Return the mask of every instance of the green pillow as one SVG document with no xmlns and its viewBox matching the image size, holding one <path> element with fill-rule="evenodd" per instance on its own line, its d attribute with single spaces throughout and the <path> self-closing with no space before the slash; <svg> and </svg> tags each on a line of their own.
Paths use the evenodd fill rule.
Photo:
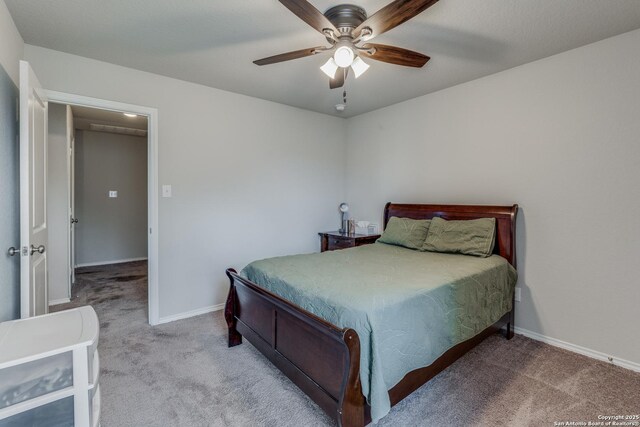
<svg viewBox="0 0 640 427">
<path fill-rule="evenodd" d="M 383 243 L 400 246 L 412 249 L 420 249 L 426 239 L 429 228 L 430 220 L 418 220 L 407 218 L 391 217 L 388 222 L 383 234 L 377 241 Z"/>
<path fill-rule="evenodd" d="M 495 218 L 484 218 L 472 220 L 461 220 L 447 221 L 438 217 L 432 219 L 430 227 L 422 248 L 422 250 L 437 252 L 458 253 L 483 257 L 487 257 L 491 255 L 493 251 L 495 236 Z"/>
</svg>

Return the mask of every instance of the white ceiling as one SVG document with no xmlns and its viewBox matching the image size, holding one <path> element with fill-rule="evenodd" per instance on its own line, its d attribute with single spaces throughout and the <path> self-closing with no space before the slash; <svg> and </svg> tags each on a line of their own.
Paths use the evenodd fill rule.
<svg viewBox="0 0 640 427">
<path fill-rule="evenodd" d="M 424 69 L 414 69 L 368 60 L 372 68 L 356 81 L 351 75 L 347 81 L 348 107 L 343 113 L 336 112 L 333 105 L 341 101 L 342 90 L 329 90 L 327 79 L 318 68 L 326 59 L 326 54 L 260 67 L 253 64 L 253 60 L 280 53 L 324 44 L 324 38 L 275 0 L 247 1 L 193 0 L 120 0 L 98 1 L 74 0 L 39 1 L 5 0 L 18 28 L 26 43 L 79 55 L 324 113 L 349 117 L 471 80 L 632 30 L 640 28 L 640 0 L 441 0 L 417 17 L 375 39 L 376 43 L 391 44 L 425 53 L 433 58 Z M 356 0 L 370 15 L 392 0 Z M 340 2 L 327 0 L 311 0 L 312 4 L 322 11 Z"/>
</svg>

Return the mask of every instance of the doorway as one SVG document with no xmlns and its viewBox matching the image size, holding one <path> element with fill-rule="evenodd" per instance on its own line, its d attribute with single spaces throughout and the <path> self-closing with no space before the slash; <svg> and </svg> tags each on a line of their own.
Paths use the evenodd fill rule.
<svg viewBox="0 0 640 427">
<path fill-rule="evenodd" d="M 73 306 L 91 304 L 104 298 L 106 286 L 112 291 L 112 299 L 132 294 L 126 288 L 115 294 L 115 287 L 134 287 L 136 296 L 145 306 L 147 301 L 147 162 L 147 116 L 79 106 L 71 106 L 49 102 L 48 110 L 48 191 L 47 204 L 49 260 L 48 301 L 53 312 Z"/>
<path fill-rule="evenodd" d="M 146 238 L 146 251 L 148 278 L 148 320 L 151 325 L 158 324 L 158 249 L 157 226 L 158 222 L 157 189 L 157 109 L 45 90 L 49 102 L 63 105 L 71 110 L 73 116 L 74 128 L 87 128 L 73 132 L 73 138 L 70 149 L 72 156 L 77 156 L 81 145 L 87 145 L 79 140 L 90 134 L 94 142 L 98 133 L 102 136 L 97 139 L 104 139 L 105 135 L 118 136 L 113 131 L 130 133 L 129 138 L 134 138 L 140 126 L 130 126 L 136 120 L 146 120 L 146 180 L 146 190 L 142 195 L 138 194 L 137 198 L 146 197 L 146 213 L 143 218 Z M 88 249 L 74 248 L 75 244 L 79 245 L 88 243 L 88 240 L 81 243 L 78 236 L 72 237 L 81 226 L 83 219 L 78 211 L 78 202 L 77 197 L 75 201 L 70 199 L 69 214 L 66 221 L 68 238 L 68 278 L 64 283 L 68 286 L 67 295 L 71 296 L 70 285 L 74 279 L 75 267 L 103 264 L 123 261 L 134 262 L 144 256 L 131 256 L 131 252 L 121 252 L 121 257 L 98 260 L 105 257 L 105 253 L 90 245 Z M 124 197 L 123 191 L 114 187 L 100 193 L 107 202 L 113 202 Z M 73 174 L 78 175 L 78 170 L 69 170 L 67 183 L 69 193 L 79 197 L 79 189 L 72 184 L 80 182 L 71 178 Z M 103 119 L 108 116 L 134 120 L 120 124 Z M 138 116 L 137 118 L 124 116 L 124 113 Z M 96 125 L 93 130 L 88 129 L 92 124 Z M 100 245 L 104 243 L 104 239 L 99 239 Z M 81 250 L 84 258 L 78 257 Z M 79 163 L 70 161 L 71 166 Z M 94 194 L 92 190 L 84 194 Z M 132 193 L 127 189 L 128 197 Z M 140 237 L 137 244 L 140 246 Z"/>
</svg>

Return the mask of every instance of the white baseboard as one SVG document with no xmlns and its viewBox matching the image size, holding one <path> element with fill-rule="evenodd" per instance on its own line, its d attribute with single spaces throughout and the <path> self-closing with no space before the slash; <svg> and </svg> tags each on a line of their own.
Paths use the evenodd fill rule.
<svg viewBox="0 0 640 427">
<path fill-rule="evenodd" d="M 70 301 L 70 298 L 61 298 L 63 299 L 50 300 L 48 304 L 50 306 L 62 304 L 71 302 Z"/>
<path fill-rule="evenodd" d="M 515 327 L 514 332 L 532 339 L 539 341 L 570 351 L 595 359 L 607 362 L 633 371 L 640 372 L 640 363 L 638 363 L 614 357 L 601 352 L 563 341 L 531 331 L 517 327 Z"/>
<path fill-rule="evenodd" d="M 222 310 L 226 304 L 222 303 L 223 304 L 219 304 L 201 308 L 173 315 L 160 318 L 157 324 L 167 323 L 192 317 L 212 312 Z"/>
<path fill-rule="evenodd" d="M 147 257 L 140 257 L 138 258 L 134 258 L 124 259 L 105 261 L 85 263 L 76 264 L 76 268 L 107 265 L 131 262 L 147 260 Z"/>
</svg>

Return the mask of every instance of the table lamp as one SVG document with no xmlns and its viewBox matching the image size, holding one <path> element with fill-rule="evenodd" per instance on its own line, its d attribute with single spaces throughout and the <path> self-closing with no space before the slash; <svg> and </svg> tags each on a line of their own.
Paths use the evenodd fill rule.
<svg viewBox="0 0 640 427">
<path fill-rule="evenodd" d="M 347 230 L 347 213 L 349 209 L 349 208 L 348 204 L 343 202 L 339 205 L 339 209 L 341 213 L 341 228 L 339 229 L 339 233 L 344 234 L 346 234 Z"/>
</svg>

